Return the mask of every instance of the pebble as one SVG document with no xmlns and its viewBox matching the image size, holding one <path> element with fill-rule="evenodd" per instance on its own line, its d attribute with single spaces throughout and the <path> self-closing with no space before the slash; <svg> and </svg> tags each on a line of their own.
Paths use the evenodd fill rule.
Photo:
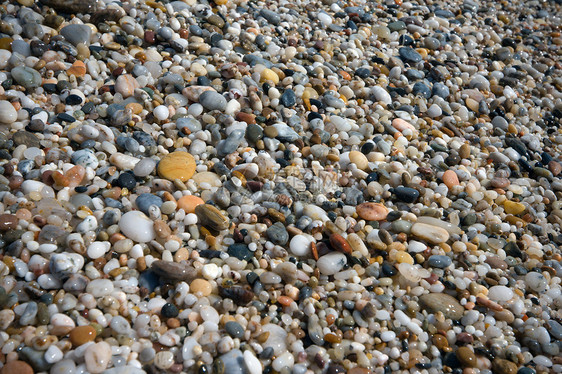
<svg viewBox="0 0 562 374">
<path fill-rule="evenodd" d="M 0 104 L 0 122 L 4 124 L 9 124 L 14 123 L 17 119 L 18 115 L 17 112 L 11 103 L 7 101 L 1 99 Z"/>
<path fill-rule="evenodd" d="M 153 221 L 140 211 L 131 211 L 123 214 L 119 222 L 119 228 L 123 234 L 134 241 L 144 243 L 151 241 L 155 238 L 155 234 L 153 226 Z"/>
<path fill-rule="evenodd" d="M 104 1 L 18 0 L 5 4 L 0 29 L 0 275 L 1 372 L 140 374 L 148 372 L 278 373 L 380 373 L 405 371 L 471 373 L 560 372 L 559 352 L 562 260 L 560 246 L 561 137 L 557 129 L 562 113 L 558 48 L 562 41 L 558 27 L 560 3 L 542 1 L 539 8 L 522 2 L 460 1 L 431 3 L 394 1 L 380 3 L 319 1 L 259 3 L 186 1 L 126 3 Z"/>
<path fill-rule="evenodd" d="M 319 258 L 316 265 L 321 273 L 325 275 L 333 275 L 338 272 L 342 270 L 347 263 L 347 259 L 343 253 L 335 252 L 331 252 Z"/>
<path fill-rule="evenodd" d="M 460 319 L 463 315 L 464 309 L 455 298 L 447 294 L 439 293 L 431 293 L 423 295 L 419 298 L 420 305 L 429 312 L 433 313 L 438 312 L 442 312 L 446 318 L 450 318 L 454 320 Z"/>
<path fill-rule="evenodd" d="M 186 152 L 174 152 L 161 159 L 157 167 L 157 172 L 161 177 L 172 181 L 178 179 L 184 182 L 188 181 L 194 174 L 196 169 L 196 165 L 194 157 L 190 154 Z"/>
<path fill-rule="evenodd" d="M 89 45 L 92 32 L 92 29 L 87 25 L 75 24 L 71 24 L 64 27 L 60 30 L 60 35 L 64 36 L 64 38 L 75 46 L 81 43 L 85 45 Z"/>
</svg>

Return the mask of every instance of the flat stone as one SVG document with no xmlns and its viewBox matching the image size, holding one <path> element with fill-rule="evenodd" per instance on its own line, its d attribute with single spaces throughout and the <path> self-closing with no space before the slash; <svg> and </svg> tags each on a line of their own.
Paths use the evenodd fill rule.
<svg viewBox="0 0 562 374">
<path fill-rule="evenodd" d="M 71 24 L 62 28 L 59 33 L 64 36 L 66 40 L 76 46 L 81 43 L 86 45 L 90 45 L 90 38 L 92 33 L 92 29 L 89 26 L 81 24 Z"/>
<path fill-rule="evenodd" d="M 224 230 L 228 228 L 229 220 L 215 207 L 211 205 L 207 204 L 202 204 L 196 206 L 194 211 L 202 225 L 212 229 L 216 231 L 220 231 Z"/>
<path fill-rule="evenodd" d="M 184 182 L 188 181 L 193 175 L 195 173 L 196 163 L 194 157 L 190 154 L 186 152 L 177 151 L 164 156 L 157 166 L 157 171 L 160 177 L 171 180 L 179 179 Z"/>
<path fill-rule="evenodd" d="M 16 360 L 6 363 L 3 367 L 1 371 L 0 369 L 0 374 L 33 374 L 34 372 L 32 367 L 27 363 L 23 361 Z"/>
<path fill-rule="evenodd" d="M 419 302 L 421 307 L 426 310 L 430 313 L 442 312 L 446 317 L 454 320 L 458 320 L 462 317 L 464 313 L 464 309 L 460 303 L 453 297 L 447 294 L 441 293 L 429 293 L 431 294 L 426 294 L 419 297 Z"/>
<path fill-rule="evenodd" d="M 152 263 L 151 268 L 152 271 L 161 277 L 167 279 L 174 281 L 190 281 L 196 278 L 197 274 L 197 270 L 190 265 L 185 262 L 177 263 L 179 262 L 173 262 L 167 261 L 157 260 Z"/>
<path fill-rule="evenodd" d="M 388 210 L 383 204 L 370 202 L 360 204 L 356 207 L 356 211 L 360 218 L 369 221 L 380 221 L 385 220 L 388 214 Z"/>
<path fill-rule="evenodd" d="M 25 145 L 29 148 L 31 147 L 35 147 L 39 148 L 41 146 L 39 140 L 35 134 L 25 131 L 21 130 L 23 131 L 17 131 L 12 137 L 13 142 L 17 146 L 21 145 Z"/>
<path fill-rule="evenodd" d="M 423 223 L 416 222 L 411 228 L 411 233 L 418 237 L 427 241 L 434 244 L 445 243 L 449 238 L 449 233 L 446 229 L 439 227 Z"/>
<path fill-rule="evenodd" d="M 39 72 L 29 67 L 25 66 L 19 66 L 11 69 L 11 74 L 14 80 L 19 84 L 27 89 L 32 89 L 36 88 L 40 86 L 42 82 L 41 76 Z"/>
<path fill-rule="evenodd" d="M 223 111 L 225 110 L 227 105 L 227 101 L 225 97 L 215 91 L 204 91 L 198 98 L 200 104 L 206 109 L 210 111 L 214 110 Z"/>
</svg>

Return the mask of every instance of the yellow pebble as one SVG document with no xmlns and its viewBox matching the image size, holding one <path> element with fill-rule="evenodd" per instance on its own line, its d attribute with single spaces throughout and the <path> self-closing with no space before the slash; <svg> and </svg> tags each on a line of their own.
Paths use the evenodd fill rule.
<svg viewBox="0 0 562 374">
<path fill-rule="evenodd" d="M 279 82 L 279 76 L 272 70 L 267 68 L 263 70 L 261 74 L 261 82 L 272 81 L 276 86 Z"/>
<path fill-rule="evenodd" d="M 131 110 L 133 114 L 137 115 L 141 113 L 143 109 L 143 107 L 141 104 L 137 103 L 130 103 L 126 105 L 126 108 Z"/>
<path fill-rule="evenodd" d="M 403 263 L 414 264 L 414 261 L 412 257 L 409 253 L 405 252 L 397 252 L 395 256 L 396 261 L 399 263 Z"/>
<path fill-rule="evenodd" d="M 525 211 L 525 205 L 521 203 L 508 200 L 507 199 L 504 203 L 504 210 L 506 214 L 512 214 L 516 215 L 521 213 Z"/>
</svg>

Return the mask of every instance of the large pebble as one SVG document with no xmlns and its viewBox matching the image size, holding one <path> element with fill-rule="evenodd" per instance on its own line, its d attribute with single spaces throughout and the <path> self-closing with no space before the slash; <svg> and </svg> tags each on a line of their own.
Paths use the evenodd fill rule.
<svg viewBox="0 0 562 374">
<path fill-rule="evenodd" d="M 17 119 L 17 112 L 14 107 L 10 102 L 3 100 L 1 101 L 0 102 L 0 123 L 6 124 L 10 124 L 16 121 Z"/>
<path fill-rule="evenodd" d="M 155 232 L 153 227 L 154 223 L 146 215 L 139 211 L 131 211 L 124 214 L 119 222 L 119 227 L 122 233 L 129 238 L 137 242 L 145 243 L 155 239 Z"/>
</svg>

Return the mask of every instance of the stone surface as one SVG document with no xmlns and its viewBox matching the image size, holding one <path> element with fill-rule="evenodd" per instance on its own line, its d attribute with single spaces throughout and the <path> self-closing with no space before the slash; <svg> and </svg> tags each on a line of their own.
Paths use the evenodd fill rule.
<svg viewBox="0 0 562 374">
<path fill-rule="evenodd" d="M 186 152 L 181 152 L 177 151 L 169 154 L 160 160 L 157 169 L 158 174 L 163 178 L 171 180 L 179 179 L 183 182 L 185 182 L 191 178 L 195 172 L 196 165 L 195 160 L 192 155 Z"/>
</svg>

